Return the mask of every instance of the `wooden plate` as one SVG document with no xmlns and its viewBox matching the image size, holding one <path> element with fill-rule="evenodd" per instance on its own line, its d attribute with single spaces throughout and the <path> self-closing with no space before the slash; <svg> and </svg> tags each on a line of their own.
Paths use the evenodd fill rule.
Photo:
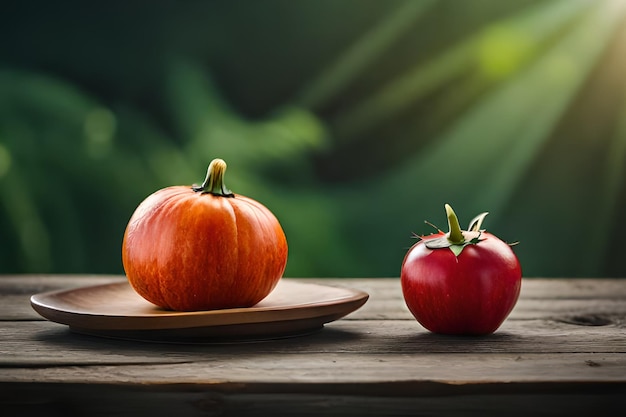
<svg viewBox="0 0 626 417">
<path fill-rule="evenodd" d="M 367 293 L 357 290 L 282 279 L 270 295 L 253 307 L 195 312 L 175 312 L 162 309 L 148 302 L 138 295 L 127 282 L 116 283 L 43 293 L 31 296 L 31 305 L 40 315 L 49 320 L 69 326 L 72 331 L 98 336 L 150 341 L 173 342 L 226 342 L 271 339 L 306 334 L 321 329 L 324 324 L 339 319 L 361 307 L 369 297 Z"/>
</svg>

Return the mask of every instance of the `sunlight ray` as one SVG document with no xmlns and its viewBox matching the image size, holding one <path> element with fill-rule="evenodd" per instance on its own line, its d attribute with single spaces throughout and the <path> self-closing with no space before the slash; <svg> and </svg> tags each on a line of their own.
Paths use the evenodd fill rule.
<svg viewBox="0 0 626 417">
<path fill-rule="evenodd" d="M 361 36 L 335 63 L 324 69 L 322 73 L 305 87 L 296 100 L 296 104 L 309 108 L 315 108 L 320 106 L 341 93 L 346 85 L 362 72 L 384 52 L 390 45 L 407 31 L 423 13 L 431 7 L 435 0 L 408 0 L 383 18 L 379 24 L 367 33 Z"/>
<path fill-rule="evenodd" d="M 508 200 L 528 167 L 596 61 L 620 19 L 610 4 L 606 3 L 590 15 L 565 38 L 527 70 L 479 103 L 411 163 L 411 170 L 403 175 L 418 178 L 429 178 L 428 187 L 442 190 L 462 201 L 469 211 L 479 211 L 487 207 L 497 212 Z"/>
<path fill-rule="evenodd" d="M 620 122 L 612 138 L 610 138 L 606 153 L 606 163 L 604 176 L 601 180 L 600 198 L 596 206 L 596 213 L 593 217 L 593 227 L 589 230 L 587 238 L 590 242 L 589 249 L 586 253 L 586 263 L 596 270 L 601 266 L 608 252 L 608 246 L 611 235 L 611 228 L 615 219 L 621 218 L 623 213 L 619 212 L 618 201 L 619 193 L 623 186 L 626 176 L 626 101 L 625 99 L 620 115 Z"/>
<path fill-rule="evenodd" d="M 337 136 L 345 140 L 352 140 L 402 111 L 417 100 L 477 66 L 485 67 L 485 32 L 478 32 L 432 60 L 409 71 L 403 76 L 393 80 L 383 87 L 370 98 L 348 112 L 336 124 Z M 594 4 L 588 0 L 562 0 L 555 2 L 543 3 L 511 18 L 498 22 L 498 27 L 508 27 L 515 33 L 522 33 L 529 49 L 559 30 L 581 12 Z M 527 53 L 524 59 L 530 59 L 533 54 Z M 492 26 L 487 29 L 487 35 L 491 34 Z"/>
</svg>

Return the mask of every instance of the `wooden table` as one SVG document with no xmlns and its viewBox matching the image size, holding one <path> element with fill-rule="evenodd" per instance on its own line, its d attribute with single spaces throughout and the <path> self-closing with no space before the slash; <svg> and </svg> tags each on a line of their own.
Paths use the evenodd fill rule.
<svg viewBox="0 0 626 417">
<path fill-rule="evenodd" d="M 29 303 L 30 295 L 44 291 L 120 281 L 120 276 L 22 276 L 0 276 L 0 415 L 5 416 L 47 416 L 170 415 L 174 417 L 228 415 L 246 416 L 387 415 L 460 415 L 464 416 L 617 415 L 626 411 L 626 279 L 524 279 L 521 297 L 511 316 L 495 334 L 485 337 L 454 337 L 431 334 L 418 325 L 404 305 L 398 279 L 353 279 L 307 280 L 363 290 L 371 295 L 364 307 L 308 336 L 252 343 L 214 344 L 171 344 L 125 341 L 71 333 L 67 326 L 45 320 L 33 311 Z"/>
</svg>

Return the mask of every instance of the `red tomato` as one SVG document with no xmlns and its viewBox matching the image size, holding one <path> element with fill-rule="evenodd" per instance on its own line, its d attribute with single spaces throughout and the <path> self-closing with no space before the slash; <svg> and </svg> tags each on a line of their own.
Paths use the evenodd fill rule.
<svg viewBox="0 0 626 417">
<path fill-rule="evenodd" d="M 234 194 L 225 188 L 223 178 L 226 167 L 224 161 L 217 159 L 210 164 L 205 182 L 200 187 L 174 186 L 159 190 L 145 199 L 138 207 L 131 218 L 126 229 L 122 246 L 122 261 L 128 280 L 137 293 L 152 303 L 167 309 L 183 311 L 206 310 L 252 306 L 267 296 L 277 284 L 285 269 L 287 258 L 287 241 L 278 220 L 265 206 L 249 198 Z"/>
<path fill-rule="evenodd" d="M 461 231 L 456 216 L 450 206 L 446 205 L 450 229 L 448 233 L 440 233 L 424 237 L 408 251 L 403 262 L 401 272 L 401 282 L 403 294 L 407 307 L 422 326 L 434 333 L 468 335 L 483 335 L 492 333 L 498 329 L 513 309 L 519 297 L 522 275 L 520 263 L 510 246 L 495 236 L 480 229 L 484 213 L 473 220 L 468 231 Z"/>
</svg>

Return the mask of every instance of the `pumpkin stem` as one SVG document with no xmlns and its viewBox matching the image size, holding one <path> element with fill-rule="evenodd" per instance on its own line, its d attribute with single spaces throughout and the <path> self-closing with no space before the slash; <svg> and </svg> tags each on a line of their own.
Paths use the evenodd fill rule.
<svg viewBox="0 0 626 417">
<path fill-rule="evenodd" d="M 201 186 L 193 186 L 192 188 L 195 192 L 199 192 L 203 194 L 208 193 L 218 196 L 229 197 L 234 197 L 234 194 L 224 185 L 224 177 L 227 166 L 226 162 L 221 159 L 217 158 L 212 160 L 208 168 L 206 177 Z"/>
<path fill-rule="evenodd" d="M 464 237 L 457 217 L 450 205 L 446 204 L 445 203 L 445 207 L 448 220 L 449 232 L 448 239 L 451 243 L 456 244 L 460 244 L 466 241 Z"/>
</svg>

